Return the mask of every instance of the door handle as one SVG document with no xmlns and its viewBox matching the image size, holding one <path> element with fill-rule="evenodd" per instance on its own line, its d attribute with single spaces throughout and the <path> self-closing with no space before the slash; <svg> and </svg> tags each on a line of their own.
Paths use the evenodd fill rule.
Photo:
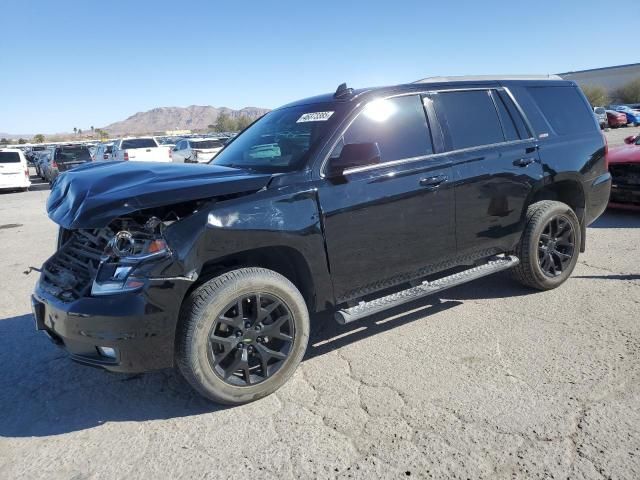
<svg viewBox="0 0 640 480">
<path fill-rule="evenodd" d="M 514 166 L 522 167 L 526 167 L 536 161 L 534 158 L 520 158 L 522 159 L 515 160 L 513 163 Z"/>
<path fill-rule="evenodd" d="M 420 186 L 426 187 L 430 189 L 437 189 L 440 185 L 448 180 L 448 177 L 445 175 L 439 175 L 437 176 L 422 178 L 419 182 Z"/>
</svg>

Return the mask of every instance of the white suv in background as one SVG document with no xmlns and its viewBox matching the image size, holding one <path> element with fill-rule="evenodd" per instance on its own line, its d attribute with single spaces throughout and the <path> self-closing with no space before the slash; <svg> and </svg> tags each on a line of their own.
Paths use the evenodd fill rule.
<svg viewBox="0 0 640 480">
<path fill-rule="evenodd" d="M 169 147 L 161 146 L 154 137 L 138 137 L 134 138 L 125 138 L 117 140 L 112 147 L 111 159 L 115 161 L 128 161 L 171 162 L 171 151 Z"/>
<path fill-rule="evenodd" d="M 172 151 L 172 157 L 174 162 L 181 163 L 207 163 L 221 151 L 224 146 L 224 141 L 219 139 L 211 138 L 187 138 L 178 141 Z"/>
<path fill-rule="evenodd" d="M 26 192 L 31 185 L 26 157 L 22 151 L 18 149 L 5 148 L 0 150 L 0 189 L 21 189 Z"/>
</svg>

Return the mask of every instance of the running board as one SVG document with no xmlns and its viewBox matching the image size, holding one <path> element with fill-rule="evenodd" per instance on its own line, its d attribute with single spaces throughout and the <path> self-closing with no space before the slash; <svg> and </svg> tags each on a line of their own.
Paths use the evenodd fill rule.
<svg viewBox="0 0 640 480">
<path fill-rule="evenodd" d="M 514 267 L 520 262 L 518 257 L 512 256 L 495 257 L 485 264 L 429 282 L 425 281 L 419 285 L 393 294 L 375 299 L 368 302 L 361 302 L 355 306 L 337 311 L 334 315 L 336 321 L 340 324 L 347 324 L 371 315 L 427 296 L 440 291 L 466 283 L 482 277 Z"/>
</svg>

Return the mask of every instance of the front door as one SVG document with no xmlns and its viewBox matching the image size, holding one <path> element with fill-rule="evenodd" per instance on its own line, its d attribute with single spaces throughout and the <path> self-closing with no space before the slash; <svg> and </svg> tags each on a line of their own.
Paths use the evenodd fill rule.
<svg viewBox="0 0 640 480">
<path fill-rule="evenodd" d="M 339 179 L 324 179 L 319 185 L 319 195 L 331 272 L 337 301 L 343 302 L 423 276 L 432 265 L 443 263 L 455 254 L 454 196 L 451 179 L 452 170 L 448 160 L 434 156 L 428 124 L 420 96 L 410 95 L 375 101 L 365 107 L 347 129 L 331 155 L 337 157 L 343 145 L 351 143 L 377 143 L 381 154 L 379 163 L 349 170 Z"/>
</svg>

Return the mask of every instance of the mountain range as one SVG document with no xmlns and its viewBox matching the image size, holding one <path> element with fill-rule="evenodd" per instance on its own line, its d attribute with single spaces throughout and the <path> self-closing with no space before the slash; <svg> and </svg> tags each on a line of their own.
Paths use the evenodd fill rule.
<svg viewBox="0 0 640 480">
<path fill-rule="evenodd" d="M 198 130 L 207 129 L 209 125 L 214 125 L 221 112 L 233 118 L 246 116 L 253 120 L 267 113 L 270 109 L 247 107 L 237 110 L 224 107 L 202 106 L 193 105 L 186 107 L 161 107 L 143 112 L 139 112 L 123 120 L 108 125 L 101 128 L 112 134 L 135 134 L 161 132 L 172 130 Z"/>
</svg>

